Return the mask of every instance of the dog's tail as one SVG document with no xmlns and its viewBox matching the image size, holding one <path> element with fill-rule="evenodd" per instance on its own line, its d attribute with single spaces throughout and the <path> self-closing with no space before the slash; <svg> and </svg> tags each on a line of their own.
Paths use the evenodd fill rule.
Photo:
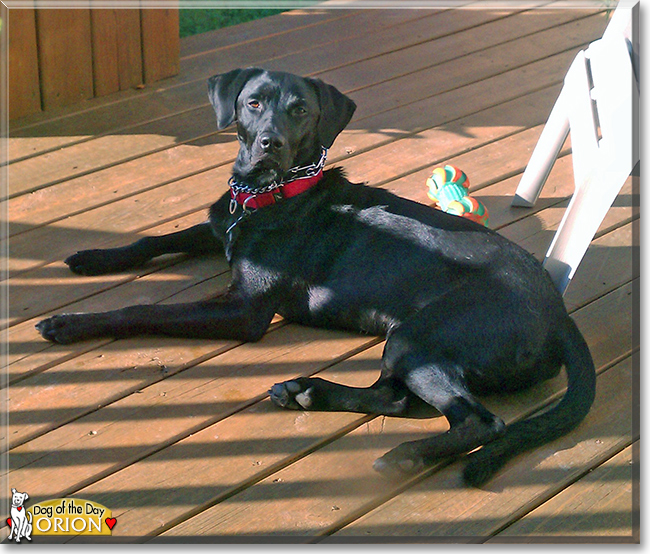
<svg viewBox="0 0 650 554">
<path fill-rule="evenodd" d="M 580 423 L 588 413 L 595 398 L 596 376 L 593 360 L 583 336 L 571 318 L 567 317 L 567 322 L 559 332 L 560 345 L 567 374 L 568 384 L 566 393 L 560 402 L 553 408 L 535 417 L 509 425 L 502 436 L 468 456 L 468 461 L 463 474 L 465 482 L 472 486 L 480 486 L 488 480 L 511 458 L 521 453 L 551 441 L 567 433 Z"/>
</svg>

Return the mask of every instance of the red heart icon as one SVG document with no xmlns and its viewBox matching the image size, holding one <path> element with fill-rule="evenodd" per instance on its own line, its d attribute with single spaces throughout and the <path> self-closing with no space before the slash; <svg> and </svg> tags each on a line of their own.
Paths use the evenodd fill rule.
<svg viewBox="0 0 650 554">
<path fill-rule="evenodd" d="M 10 527 L 12 526 L 12 522 L 11 518 L 7 518 L 6 523 L 7 521 L 8 526 Z"/>
<path fill-rule="evenodd" d="M 23 507 L 22 506 L 18 506 L 17 509 L 19 512 L 22 511 Z"/>
<path fill-rule="evenodd" d="M 111 531 L 116 524 L 116 518 L 112 518 L 112 517 L 111 518 L 107 518 L 104 520 Z"/>
</svg>

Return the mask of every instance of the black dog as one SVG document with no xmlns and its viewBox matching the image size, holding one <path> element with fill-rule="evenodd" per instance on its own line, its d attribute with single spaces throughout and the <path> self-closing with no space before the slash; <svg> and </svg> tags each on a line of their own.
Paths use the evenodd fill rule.
<svg viewBox="0 0 650 554">
<path fill-rule="evenodd" d="M 44 338 L 63 344 L 102 336 L 123 337 L 144 334 L 256 341 L 262 337 L 276 313 L 296 323 L 386 336 L 381 375 L 372 387 L 359 389 L 340 385 L 317 378 L 299 378 L 271 387 L 272 402 L 287 409 L 340 410 L 392 415 L 409 414 L 427 404 L 446 416 L 451 428 L 445 433 L 426 439 L 402 444 L 374 462 L 378 472 L 411 473 L 442 459 L 484 446 L 471 455 L 464 476 L 474 486 L 485 481 L 512 456 L 565 434 L 588 414 L 595 392 L 595 369 L 587 346 L 548 275 L 531 255 L 498 234 L 475 223 L 393 195 L 384 190 L 349 183 L 338 168 L 322 172 L 326 150 L 350 120 L 356 105 L 333 87 L 313 79 L 248 67 L 210 78 L 208 91 L 221 129 L 236 121 L 240 148 L 230 183 L 231 190 L 211 207 L 209 222 L 164 237 L 148 237 L 120 249 L 82 251 L 65 260 L 74 273 L 99 274 L 134 267 L 164 253 L 182 252 L 194 255 L 223 249 L 232 267 L 232 282 L 226 293 L 214 300 L 178 305 L 133 306 L 105 313 L 63 314 L 41 321 L 37 326 Z M 507 426 L 478 402 L 474 395 L 520 390 L 557 375 L 565 364 L 569 387 L 561 403 L 542 415 Z"/>
</svg>

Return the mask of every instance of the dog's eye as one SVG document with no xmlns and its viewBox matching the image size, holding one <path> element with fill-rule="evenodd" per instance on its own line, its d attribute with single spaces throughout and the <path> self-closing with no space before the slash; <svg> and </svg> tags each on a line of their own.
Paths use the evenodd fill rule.
<svg viewBox="0 0 650 554">
<path fill-rule="evenodd" d="M 293 108 L 293 114 L 296 116 L 303 116 L 307 114 L 307 110 L 303 107 L 301 106 L 297 106 Z"/>
<path fill-rule="evenodd" d="M 256 100 L 250 100 L 247 105 L 253 109 L 259 109 L 260 107 L 260 102 Z"/>
</svg>

